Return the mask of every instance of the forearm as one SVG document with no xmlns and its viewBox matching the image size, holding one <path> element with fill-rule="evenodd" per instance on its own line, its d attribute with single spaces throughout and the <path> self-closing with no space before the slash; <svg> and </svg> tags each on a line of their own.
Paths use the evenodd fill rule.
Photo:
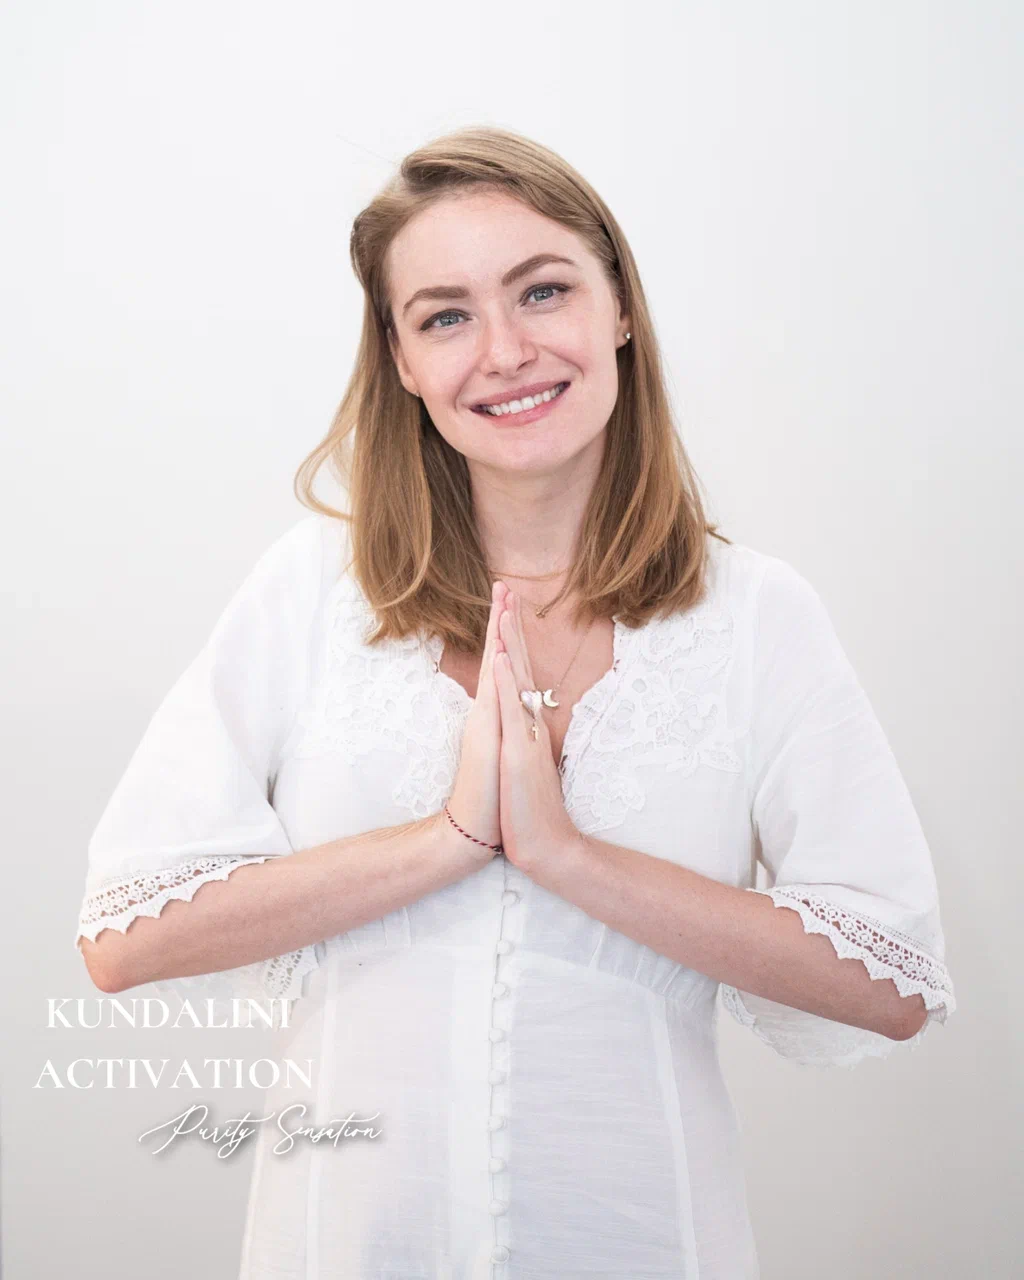
<svg viewBox="0 0 1024 1280">
<path fill-rule="evenodd" d="M 776 908 L 769 897 L 731 886 L 665 860 L 588 836 L 581 837 L 557 856 L 546 857 L 528 872 L 539 884 L 581 908 L 590 916 L 676 962 L 724 984 L 820 1016 L 899 1039 L 910 1037 L 923 1024 L 926 1014 L 922 996 L 901 997 L 892 980 L 873 980 L 860 960 L 839 958 L 825 935 L 806 933 L 797 912 Z"/>
<path fill-rule="evenodd" d="M 80 947 L 94 982 L 104 990 L 119 991 L 153 980 L 217 972 L 281 955 L 379 918 L 462 878 L 483 864 L 475 846 L 449 829 L 441 813 L 422 820 L 346 837 L 289 855 L 235 868 L 225 880 L 204 882 L 190 901 L 170 900 L 157 918 L 137 917 L 124 933 L 105 928 L 93 942 L 82 938 Z"/>
</svg>

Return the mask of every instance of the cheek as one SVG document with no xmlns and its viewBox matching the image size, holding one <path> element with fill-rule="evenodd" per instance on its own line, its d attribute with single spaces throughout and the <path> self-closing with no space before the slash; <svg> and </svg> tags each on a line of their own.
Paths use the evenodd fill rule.
<svg viewBox="0 0 1024 1280">
<path fill-rule="evenodd" d="M 594 395 L 603 398 L 611 391 L 613 395 L 618 385 L 618 373 L 614 349 L 608 348 L 603 338 L 600 342 L 592 340 L 592 335 L 588 335 L 589 340 L 566 352 L 566 358 L 579 372 L 583 380 L 583 388 L 588 396 Z"/>
<path fill-rule="evenodd" d="M 463 350 L 456 350 L 456 344 L 452 342 L 450 350 L 436 353 L 435 358 L 424 372 L 425 379 L 424 384 L 429 390 L 430 397 L 439 408 L 449 412 L 460 405 L 466 388 L 473 377 L 473 360 L 468 354 L 467 344 L 462 344 Z"/>
<path fill-rule="evenodd" d="M 595 337 L 591 321 L 586 314 L 577 312 L 563 316 L 553 336 L 553 342 L 563 354 L 581 366 L 588 364 L 596 347 Z"/>
<path fill-rule="evenodd" d="M 422 377 L 418 384 L 423 403 L 434 419 L 450 417 L 458 407 L 458 388 L 459 384 L 439 379 L 434 370 L 431 375 Z"/>
<path fill-rule="evenodd" d="M 585 313 L 565 317 L 564 323 L 552 338 L 551 348 L 567 367 L 577 369 L 586 377 L 598 377 L 609 360 L 614 364 L 614 353 L 606 351 L 607 341 L 603 324 L 599 324 L 595 318 Z"/>
</svg>

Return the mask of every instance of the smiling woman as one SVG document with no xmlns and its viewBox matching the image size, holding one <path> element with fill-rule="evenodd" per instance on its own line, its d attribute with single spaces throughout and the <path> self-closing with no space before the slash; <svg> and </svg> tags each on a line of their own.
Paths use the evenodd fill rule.
<svg viewBox="0 0 1024 1280">
<path fill-rule="evenodd" d="M 485 527 L 497 528 L 487 477 L 510 467 L 549 482 L 558 473 L 558 488 L 590 493 L 602 468 L 607 427 L 619 395 L 618 351 L 626 346 L 630 323 L 620 282 L 608 275 L 605 260 L 573 231 L 506 192 L 469 187 L 435 202 L 397 231 L 387 256 L 388 295 L 403 300 L 389 335 L 390 347 L 403 387 L 421 400 L 437 433 L 466 463 L 472 476 L 477 519 Z M 476 420 L 482 404 L 498 407 L 485 413 L 502 430 L 482 433 Z M 528 550 L 522 546 L 493 549 L 496 560 L 503 565 Z M 437 300 L 458 301 L 460 306 L 436 311 Z M 569 386 L 569 394 L 551 398 L 550 389 Z M 571 547 L 562 545 L 560 564 L 571 558 Z M 547 390 L 550 394 L 538 404 L 532 397 Z M 553 266 L 560 268 L 560 279 L 551 279 Z M 509 434 L 510 426 L 533 430 Z"/>
<path fill-rule="evenodd" d="M 557 155 L 505 130 L 471 129 L 434 142 L 406 158 L 392 184 L 355 221 L 351 243 L 353 267 L 378 317 L 365 336 L 354 377 L 328 435 L 300 468 L 296 487 L 307 506 L 351 523 L 356 569 L 375 611 L 378 641 L 422 630 L 441 637 L 449 652 L 481 652 L 493 563 L 509 577 L 562 567 L 546 617 L 562 619 L 570 647 L 594 618 L 619 613 L 637 625 L 659 610 L 692 606 L 700 596 L 705 536 L 720 536 L 705 517 L 696 478 L 669 409 L 638 271 L 625 237 L 599 195 Z M 502 532 L 515 495 L 491 483 L 505 473 L 546 488 L 548 510 L 541 519 L 535 504 L 513 543 Z M 312 481 L 326 462 L 346 486 L 351 510 L 338 512 L 315 496 Z M 540 391 L 543 403 L 523 403 Z"/>
<path fill-rule="evenodd" d="M 912 1043 L 954 1009 L 929 848 L 888 742 L 813 586 L 784 561 L 730 541 L 709 522 L 670 405 L 643 287 L 626 239 L 607 206 L 581 175 L 544 146 L 503 130 L 468 129 L 420 147 L 354 221 L 350 250 L 366 303 L 355 370 L 330 430 L 295 478 L 309 514 L 263 555 L 150 723 L 93 836 L 79 939 L 97 986 L 113 992 L 156 979 L 188 995 L 301 997 L 278 1052 L 318 1062 L 314 1125 L 379 1114 L 383 1138 L 338 1152 L 312 1143 L 276 1160 L 270 1125 L 258 1135 L 241 1280 L 626 1277 L 756 1280 L 738 1120 L 718 1064 L 715 999 L 780 1055 L 800 1064 L 850 1065 Z M 312 492 L 325 462 L 346 485 L 351 511 L 335 511 Z M 275 1085 L 260 1114 L 295 1101 Z"/>
</svg>

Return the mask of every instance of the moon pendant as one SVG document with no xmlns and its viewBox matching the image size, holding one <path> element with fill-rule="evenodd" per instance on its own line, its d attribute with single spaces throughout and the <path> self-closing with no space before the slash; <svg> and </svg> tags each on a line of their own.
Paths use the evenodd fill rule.
<svg viewBox="0 0 1024 1280">
<path fill-rule="evenodd" d="M 561 704 L 552 697 L 553 692 L 552 688 L 544 691 L 543 696 L 543 704 L 549 707 L 557 707 Z"/>
</svg>

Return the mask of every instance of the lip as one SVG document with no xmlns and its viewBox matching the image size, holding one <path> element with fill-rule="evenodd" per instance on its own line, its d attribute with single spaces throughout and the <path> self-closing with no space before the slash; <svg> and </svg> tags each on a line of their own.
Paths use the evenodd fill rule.
<svg viewBox="0 0 1024 1280">
<path fill-rule="evenodd" d="M 553 410 L 565 397 L 573 385 L 569 380 L 563 379 L 553 382 L 533 384 L 534 390 L 523 389 L 519 394 L 511 395 L 508 401 L 518 399 L 522 396 L 535 394 L 551 389 L 564 383 L 568 383 L 560 394 L 552 400 L 542 401 L 531 409 L 512 414 L 494 415 L 482 410 L 471 409 L 475 414 L 500 427 L 505 426 L 509 427 L 529 424 L 541 418 Z"/>
<path fill-rule="evenodd" d="M 475 410 L 478 404 L 487 404 L 510 403 L 514 400 L 521 400 L 527 396 L 532 396 L 553 388 L 568 380 L 564 379 L 556 379 L 524 385 L 487 402 L 476 402 L 469 407 Z"/>
</svg>

